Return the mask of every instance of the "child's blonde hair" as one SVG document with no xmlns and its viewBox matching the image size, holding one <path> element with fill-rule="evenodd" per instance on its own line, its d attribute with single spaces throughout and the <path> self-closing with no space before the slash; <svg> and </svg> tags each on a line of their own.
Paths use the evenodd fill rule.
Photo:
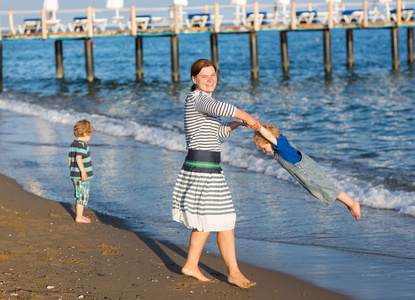
<svg viewBox="0 0 415 300">
<path fill-rule="evenodd" d="M 270 142 L 266 139 L 263 136 L 259 131 L 254 131 L 253 140 L 256 147 L 259 148 L 263 145 Z M 270 131 L 273 136 L 277 138 L 280 138 L 281 134 L 281 132 L 278 127 L 278 126 L 271 124 L 264 124 L 266 125 L 261 125 L 265 128 Z"/>
<path fill-rule="evenodd" d="M 87 120 L 84 119 L 79 121 L 75 124 L 73 132 L 76 137 L 83 137 L 86 135 L 92 135 L 94 128 L 91 123 Z"/>
</svg>

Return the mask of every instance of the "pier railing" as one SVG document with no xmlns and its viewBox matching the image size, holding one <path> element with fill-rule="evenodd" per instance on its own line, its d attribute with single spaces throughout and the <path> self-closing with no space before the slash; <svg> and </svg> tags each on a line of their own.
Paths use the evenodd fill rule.
<svg viewBox="0 0 415 300">
<path fill-rule="evenodd" d="M 403 25 L 413 26 L 415 22 L 415 2 L 397 0 L 394 4 L 382 5 L 376 1 L 370 3 L 366 0 L 346 4 L 337 0 L 333 0 L 326 3 L 306 4 L 297 4 L 291 0 L 290 5 L 272 4 L 261 4 L 257 2 L 241 7 L 242 12 L 246 15 L 240 15 L 241 23 L 232 11 L 236 7 L 232 5 L 221 5 L 217 3 L 213 5 L 193 6 L 185 7 L 177 6 L 150 8 L 141 8 L 134 6 L 118 9 L 117 12 L 124 14 L 117 23 L 111 14 L 115 10 L 106 8 L 67 9 L 54 12 L 54 17 L 48 17 L 44 8 L 37 10 L 9 11 L 0 11 L 0 34 L 5 39 L 18 39 L 39 38 L 46 39 L 49 35 L 53 38 L 76 36 L 82 36 L 88 33 L 88 37 L 95 35 L 114 35 L 114 25 L 118 34 L 132 34 L 142 32 L 152 33 L 157 28 L 158 33 L 167 32 L 173 28 L 175 34 L 181 33 L 210 31 L 221 32 L 260 30 L 293 30 L 347 28 L 399 27 Z M 144 23 L 137 23 L 137 16 L 142 15 L 151 18 L 153 13 L 160 14 L 158 20 L 166 20 L 157 26 L 150 20 L 149 24 Z M 208 19 L 204 22 L 192 22 L 188 17 L 205 14 Z M 84 16 L 84 21 L 79 17 L 80 30 L 74 30 L 76 16 Z M 61 22 L 55 15 L 68 16 L 66 22 Z M 14 16 L 25 16 L 28 17 L 15 23 Z M 3 26 L 6 20 L 8 26 Z M 408 10 L 412 6 L 412 13 Z M 253 14 L 247 17 L 249 13 Z"/>
</svg>

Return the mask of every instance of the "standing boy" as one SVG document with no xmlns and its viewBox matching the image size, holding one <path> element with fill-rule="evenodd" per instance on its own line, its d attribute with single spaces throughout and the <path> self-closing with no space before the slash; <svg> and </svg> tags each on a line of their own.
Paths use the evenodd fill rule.
<svg viewBox="0 0 415 300">
<path fill-rule="evenodd" d="M 70 170 L 70 175 L 74 188 L 74 197 L 76 217 L 75 221 L 78 223 L 91 223 L 91 219 L 83 216 L 84 208 L 87 204 L 89 199 L 89 185 L 90 181 L 93 177 L 92 164 L 88 143 L 94 130 L 92 124 L 88 121 L 84 119 L 76 123 L 74 127 L 74 134 L 76 138 L 70 146 L 68 158 L 68 163 Z"/>
<path fill-rule="evenodd" d="M 312 159 L 303 152 L 296 148 L 286 137 L 282 135 L 278 127 L 271 124 L 261 125 L 260 131 L 254 131 L 254 143 L 256 147 L 261 149 L 266 153 L 272 154 L 277 162 L 285 169 L 305 188 L 315 197 L 327 205 L 329 205 L 337 199 L 345 204 L 355 218 L 359 220 L 361 216 L 360 204 L 344 192 L 337 188 L 327 177 L 319 165 Z"/>
</svg>

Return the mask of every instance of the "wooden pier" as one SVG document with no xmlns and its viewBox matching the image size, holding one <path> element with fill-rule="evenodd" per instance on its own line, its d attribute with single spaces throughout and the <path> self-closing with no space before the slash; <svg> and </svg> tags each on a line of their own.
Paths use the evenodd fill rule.
<svg viewBox="0 0 415 300">
<path fill-rule="evenodd" d="M 205 14 L 210 10 L 214 12 L 212 16 L 215 20 L 208 26 L 192 26 L 184 27 L 177 5 L 165 9 L 170 11 L 169 27 L 151 28 L 146 26 L 139 28 L 137 21 L 137 10 L 134 4 L 129 9 L 130 14 L 129 28 L 105 30 L 94 30 L 93 8 L 89 6 L 86 10 L 87 15 L 85 25 L 81 31 L 63 31 L 52 30 L 48 22 L 45 8 L 41 9 L 40 30 L 30 31 L 17 34 L 13 27 L 13 12 L 8 11 L 9 27 L 9 34 L 0 34 L 0 93 L 3 87 L 2 56 L 3 44 L 7 45 L 7 41 L 13 40 L 50 39 L 55 39 L 56 78 L 64 78 L 63 51 L 63 40 L 83 39 L 85 50 L 86 80 L 90 82 L 94 81 L 94 60 L 92 38 L 97 37 L 121 37 L 130 36 L 135 38 L 136 76 L 136 80 L 144 79 L 143 37 L 170 37 L 171 53 L 171 66 L 172 78 L 174 82 L 180 81 L 179 48 L 179 38 L 180 34 L 201 33 L 210 34 L 211 48 L 211 58 L 219 72 L 220 66 L 217 35 L 222 34 L 249 34 L 251 74 L 252 79 L 259 78 L 258 44 L 257 35 L 258 31 L 273 31 L 280 32 L 281 56 L 281 66 L 284 74 L 289 72 L 289 49 L 287 37 L 288 32 L 309 31 L 321 31 L 323 35 L 323 60 L 324 71 L 329 74 L 332 72 L 331 43 L 331 29 L 345 29 L 347 54 L 346 63 L 348 68 L 353 68 L 354 64 L 353 49 L 353 30 L 362 30 L 379 29 L 390 30 L 391 36 L 392 70 L 400 69 L 399 53 L 398 28 L 407 28 L 408 65 L 414 65 L 414 48 L 413 29 L 415 25 L 415 17 L 408 20 L 402 20 L 402 0 L 397 0 L 395 19 L 368 21 L 368 0 L 363 0 L 361 19 L 354 22 L 346 22 L 346 17 L 336 21 L 333 11 L 333 4 L 330 0 L 327 4 L 327 20 L 323 22 L 305 22 L 299 21 L 295 2 L 291 2 L 289 21 L 270 24 L 264 23 L 259 9 L 261 7 L 258 2 L 254 2 L 252 22 L 240 25 L 221 25 L 220 5 L 216 3 L 212 6 L 204 6 L 203 9 Z M 312 13 L 311 4 L 308 4 L 307 12 Z M 275 4 L 274 13 L 278 14 L 278 8 Z"/>
</svg>

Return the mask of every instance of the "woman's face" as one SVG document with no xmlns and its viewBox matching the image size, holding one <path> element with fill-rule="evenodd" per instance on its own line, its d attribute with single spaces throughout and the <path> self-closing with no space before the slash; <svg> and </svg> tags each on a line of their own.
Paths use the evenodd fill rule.
<svg viewBox="0 0 415 300">
<path fill-rule="evenodd" d="M 215 89 L 216 88 L 217 80 L 216 72 L 213 66 L 209 66 L 202 69 L 196 77 L 192 75 L 192 80 L 196 86 L 198 90 L 204 91 L 205 92 L 210 95 L 212 95 L 212 93 Z"/>
</svg>

